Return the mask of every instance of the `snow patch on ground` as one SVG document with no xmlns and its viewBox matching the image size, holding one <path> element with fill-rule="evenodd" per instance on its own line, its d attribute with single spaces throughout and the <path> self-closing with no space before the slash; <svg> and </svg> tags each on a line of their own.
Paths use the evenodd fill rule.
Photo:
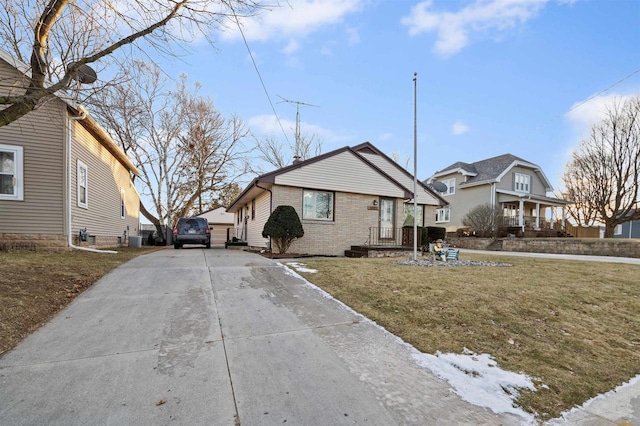
<svg viewBox="0 0 640 426">
<path fill-rule="evenodd" d="M 308 273 L 317 273 L 318 271 L 314 269 L 306 268 L 306 264 L 302 263 L 294 262 L 289 262 L 285 264 L 297 270 L 296 271 Z"/>
<path fill-rule="evenodd" d="M 637 375 L 625 383 L 607 392 L 596 396 L 588 400 L 582 404 L 562 413 L 560 417 L 548 421 L 545 425 L 550 426 L 570 424 L 570 419 L 575 415 L 579 415 L 580 412 L 589 411 L 590 407 L 598 402 L 598 401 L 612 398 L 615 394 L 629 390 L 632 391 L 631 388 L 640 384 L 640 375 Z"/>
<path fill-rule="evenodd" d="M 523 424 L 537 424 L 534 416 L 517 407 L 514 402 L 520 388 L 535 390 L 533 382 L 528 376 L 503 370 L 499 368 L 495 360 L 488 354 L 476 354 L 466 349 L 464 354 L 443 354 L 438 352 L 434 355 L 422 353 L 414 347 L 400 338 L 394 335 L 373 321 L 354 310 L 281 263 L 280 264 L 288 275 L 296 277 L 304 282 L 306 286 L 310 287 L 319 292 L 325 298 L 330 299 L 362 320 L 379 328 L 386 334 L 408 349 L 417 364 L 430 370 L 437 376 L 447 381 L 452 387 L 455 393 L 467 402 L 487 408 L 498 414 L 507 413 L 515 414 L 523 419 Z"/>
<path fill-rule="evenodd" d="M 519 394 L 518 389 L 536 390 L 533 382 L 528 376 L 500 369 L 495 360 L 488 354 L 477 354 L 465 348 L 463 354 L 443 353 L 438 352 L 434 355 L 422 353 L 417 351 L 411 355 L 418 364 L 429 369 L 437 376 L 447 381 L 453 388 L 455 393 L 465 400 L 475 405 L 486 407 L 497 413 L 509 413 L 517 415 L 530 422 L 534 423 L 534 417 L 514 404 L 514 400 Z"/>
</svg>

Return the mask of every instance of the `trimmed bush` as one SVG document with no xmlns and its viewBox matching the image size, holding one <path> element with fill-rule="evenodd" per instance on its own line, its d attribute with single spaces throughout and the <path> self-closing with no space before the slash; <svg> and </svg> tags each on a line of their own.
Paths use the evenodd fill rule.
<svg viewBox="0 0 640 426">
<path fill-rule="evenodd" d="M 286 253 L 292 243 L 295 239 L 300 238 L 304 235 L 304 231 L 298 215 L 293 206 L 281 205 L 276 208 L 270 216 L 263 229 L 262 235 L 265 239 L 270 237 L 278 253 Z"/>
<path fill-rule="evenodd" d="M 428 226 L 427 228 L 426 226 L 427 240 L 425 240 L 429 242 L 433 242 L 439 239 L 443 239 L 443 241 L 446 237 L 446 228 L 442 227 L 440 227 Z"/>
</svg>

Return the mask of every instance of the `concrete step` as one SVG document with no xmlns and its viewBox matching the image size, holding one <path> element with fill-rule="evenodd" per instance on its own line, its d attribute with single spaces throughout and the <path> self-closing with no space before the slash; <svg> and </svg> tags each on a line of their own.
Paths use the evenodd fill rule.
<svg viewBox="0 0 640 426">
<path fill-rule="evenodd" d="M 351 258 L 360 258 L 367 257 L 367 255 L 366 251 L 358 250 L 345 250 L 345 256 Z"/>
</svg>

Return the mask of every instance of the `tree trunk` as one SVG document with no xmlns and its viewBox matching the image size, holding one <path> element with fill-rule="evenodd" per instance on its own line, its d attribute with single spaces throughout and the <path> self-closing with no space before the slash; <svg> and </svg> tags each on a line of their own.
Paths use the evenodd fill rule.
<svg viewBox="0 0 640 426">
<path fill-rule="evenodd" d="M 613 238 L 614 236 L 615 227 L 618 226 L 614 223 L 606 223 L 605 226 L 604 238 Z"/>
</svg>

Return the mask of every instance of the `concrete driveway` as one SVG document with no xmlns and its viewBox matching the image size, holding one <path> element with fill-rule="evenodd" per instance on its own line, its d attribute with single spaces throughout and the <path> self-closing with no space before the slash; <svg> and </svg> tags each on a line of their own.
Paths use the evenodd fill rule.
<svg viewBox="0 0 640 426">
<path fill-rule="evenodd" d="M 520 418 L 508 415 L 498 416 L 487 410 L 464 402 L 451 391 L 448 385 L 414 362 L 409 349 L 393 337 L 287 273 L 284 268 L 257 255 L 228 250 L 181 249 L 164 250 L 137 258 L 109 273 L 50 322 L 0 359 L 0 424 L 15 425 L 351 425 L 520 424 Z"/>
</svg>

